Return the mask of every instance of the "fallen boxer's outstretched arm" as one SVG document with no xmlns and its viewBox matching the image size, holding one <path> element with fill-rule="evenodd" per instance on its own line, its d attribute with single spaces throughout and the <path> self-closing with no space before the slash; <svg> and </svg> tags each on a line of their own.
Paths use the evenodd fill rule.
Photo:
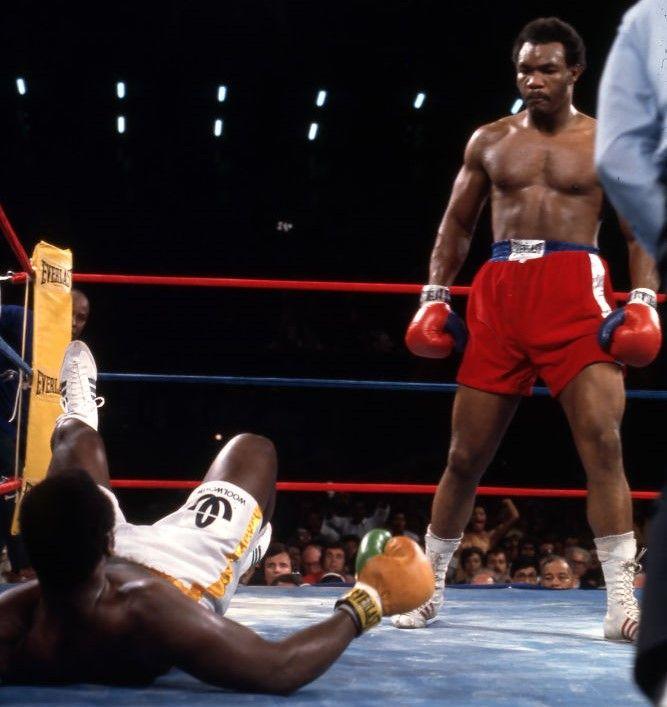
<svg viewBox="0 0 667 707">
<path fill-rule="evenodd" d="M 318 677 L 338 658 L 354 637 L 378 623 L 383 613 L 392 614 L 416 607 L 432 593 L 434 580 L 430 564 L 419 547 L 410 539 L 403 537 L 378 539 L 377 535 L 388 531 L 372 531 L 377 553 L 365 551 L 366 564 L 359 571 L 359 582 L 337 602 L 334 614 L 324 621 L 302 630 L 278 642 L 267 641 L 252 630 L 233 621 L 216 615 L 197 604 L 166 583 L 157 580 L 144 585 L 129 602 L 137 620 L 137 639 L 145 642 L 145 650 L 153 651 L 157 659 L 182 669 L 203 681 L 222 687 L 278 694 L 288 694 Z"/>
</svg>

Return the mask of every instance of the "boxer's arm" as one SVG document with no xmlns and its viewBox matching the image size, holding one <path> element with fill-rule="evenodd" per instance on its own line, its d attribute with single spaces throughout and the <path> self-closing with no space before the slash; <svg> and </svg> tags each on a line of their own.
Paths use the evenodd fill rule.
<svg viewBox="0 0 667 707">
<path fill-rule="evenodd" d="M 505 536 L 511 527 L 519 520 L 520 516 L 519 512 L 512 500 L 508 498 L 502 501 L 506 513 L 505 517 L 489 534 L 489 550 L 494 549 L 501 541 Z"/>
<path fill-rule="evenodd" d="M 429 276 L 429 284 L 450 285 L 466 259 L 476 224 L 489 193 L 490 181 L 482 162 L 483 150 L 488 141 L 488 128 L 483 127 L 476 131 L 470 139 L 466 147 L 463 164 L 455 180 L 449 202 L 438 230 L 430 261 Z"/>
<path fill-rule="evenodd" d="M 297 632 L 278 642 L 267 641 L 250 629 L 205 609 L 170 586 L 159 583 L 134 600 L 133 609 L 138 618 L 140 639 L 150 645 L 153 652 L 160 651 L 162 659 L 203 681 L 220 687 L 276 694 L 288 694 L 318 677 L 336 660 L 357 634 L 357 629 L 351 616 L 339 610 L 326 620 Z"/>
</svg>

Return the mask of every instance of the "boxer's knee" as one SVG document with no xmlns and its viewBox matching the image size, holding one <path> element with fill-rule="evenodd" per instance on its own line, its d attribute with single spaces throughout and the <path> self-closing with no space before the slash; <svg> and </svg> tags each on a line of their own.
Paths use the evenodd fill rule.
<svg viewBox="0 0 667 707">
<path fill-rule="evenodd" d="M 241 433 L 232 438 L 228 444 L 231 446 L 235 453 L 251 456 L 259 460 L 266 462 L 268 467 L 277 468 L 277 455 L 274 443 L 267 437 L 253 433 Z"/>
<path fill-rule="evenodd" d="M 596 473 L 608 474 L 614 470 L 622 468 L 622 446 L 619 428 L 613 426 L 607 427 L 594 427 L 588 431 L 586 437 L 587 459 L 584 460 L 589 476 Z"/>
<path fill-rule="evenodd" d="M 460 480 L 466 482 L 478 482 L 485 470 L 485 463 L 486 455 L 474 450 L 459 446 L 452 446 L 449 452 L 448 456 L 446 473 L 450 474 Z"/>
</svg>

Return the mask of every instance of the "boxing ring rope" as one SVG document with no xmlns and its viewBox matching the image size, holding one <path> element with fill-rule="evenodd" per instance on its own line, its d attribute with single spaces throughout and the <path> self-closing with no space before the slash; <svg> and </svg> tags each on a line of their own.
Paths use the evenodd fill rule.
<svg viewBox="0 0 667 707">
<path fill-rule="evenodd" d="M 73 273 L 72 280 L 77 283 L 231 288 L 416 295 L 421 292 L 422 284 L 240 278 Z M 453 393 L 458 386 L 453 383 L 428 383 L 396 381 L 205 375 L 177 375 L 130 373 L 100 373 L 99 380 L 106 381 L 180 383 L 201 383 L 236 386 L 357 389 L 372 390 Z M 436 492 L 437 485 L 421 484 L 311 482 L 276 482 L 276 489 L 280 491 L 316 492 L 422 494 L 430 495 Z M 478 495 L 487 496 L 550 498 L 584 498 L 588 493 L 586 489 L 547 489 L 481 486 L 477 490 Z M 15 284 L 26 283 L 33 273 L 31 261 L 0 204 L 0 229 L 25 272 L 11 273 L 10 281 Z M 125 489 L 190 489 L 200 485 L 201 481 L 183 480 L 113 479 L 111 487 Z M 635 399 L 667 400 L 667 390 L 627 390 L 626 397 Z M 32 373 L 29 366 L 0 336 L 0 351 L 25 372 Z M 18 478 L 0 484 L 0 496 L 20 488 L 21 483 Z M 659 497 L 658 491 L 631 491 L 632 499 L 650 500 Z M 467 296 L 470 290 L 470 286 L 451 286 L 451 293 L 456 296 Z M 534 387 L 533 395 L 548 396 L 548 390 L 543 387 Z M 627 292 L 614 292 L 615 300 L 624 301 L 629 296 Z M 666 302 L 667 296 L 659 293 L 658 302 Z"/>
<path fill-rule="evenodd" d="M 320 492 L 433 495 L 438 487 L 432 484 L 362 483 L 346 482 L 295 482 L 285 481 L 276 483 L 276 491 L 303 492 Z M 586 489 L 552 489 L 490 486 L 478 486 L 477 495 L 486 496 L 545 498 L 585 498 L 588 493 Z M 190 490 L 201 484 L 201 480 L 118 479 L 111 479 L 112 488 L 144 490 Z M 647 500 L 658 498 L 659 491 L 631 491 L 632 499 Z M 0 484 L 0 495 L 12 492 L 21 486 L 18 479 Z"/>
<path fill-rule="evenodd" d="M 273 279 L 207 277 L 105 274 L 73 273 L 73 281 L 79 283 L 200 287 L 256 289 L 288 290 L 388 294 L 420 294 L 423 284 L 397 283 L 380 283 L 337 281 L 297 280 Z M 450 290 L 453 296 L 467 296 L 470 291 L 470 286 L 451 286 Z M 11 281 L 16 284 L 25 282 L 27 275 L 23 272 L 12 274 Z M 624 301 L 628 298 L 629 292 L 613 292 L 616 301 Z M 667 295 L 658 293 L 657 298 L 660 303 L 667 301 Z"/>
<path fill-rule="evenodd" d="M 7 241 L 17 258 L 21 266 L 25 272 L 21 273 L 24 282 L 27 273 L 33 274 L 33 270 L 30 258 L 25 250 L 13 228 L 1 204 L 0 207 L 0 227 Z"/>
<path fill-rule="evenodd" d="M 454 383 L 442 383 L 372 380 L 301 378 L 209 375 L 152 374 L 134 373 L 100 373 L 97 379 L 108 382 L 148 382 L 171 383 L 200 383 L 233 386 L 303 388 L 328 388 L 396 391 L 453 393 L 459 386 Z M 628 389 L 625 396 L 632 399 L 667 400 L 667 390 Z M 532 395 L 543 397 L 550 396 L 547 387 L 535 386 Z"/>
</svg>

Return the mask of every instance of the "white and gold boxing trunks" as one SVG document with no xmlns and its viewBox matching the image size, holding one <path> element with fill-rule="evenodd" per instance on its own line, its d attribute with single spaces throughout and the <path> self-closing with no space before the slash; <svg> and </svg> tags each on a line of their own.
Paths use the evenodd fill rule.
<svg viewBox="0 0 667 707">
<path fill-rule="evenodd" d="M 194 489 L 183 506 L 151 525 L 136 525 L 127 522 L 116 497 L 109 489 L 99 486 L 112 503 L 115 517 L 114 534 L 114 554 L 147 567 L 170 582 L 186 595 L 219 614 L 224 614 L 236 590 L 240 576 L 263 557 L 271 539 L 271 524 L 262 527 L 263 514 L 256 501 L 248 492 L 232 483 L 221 481 L 208 481 Z"/>
</svg>

